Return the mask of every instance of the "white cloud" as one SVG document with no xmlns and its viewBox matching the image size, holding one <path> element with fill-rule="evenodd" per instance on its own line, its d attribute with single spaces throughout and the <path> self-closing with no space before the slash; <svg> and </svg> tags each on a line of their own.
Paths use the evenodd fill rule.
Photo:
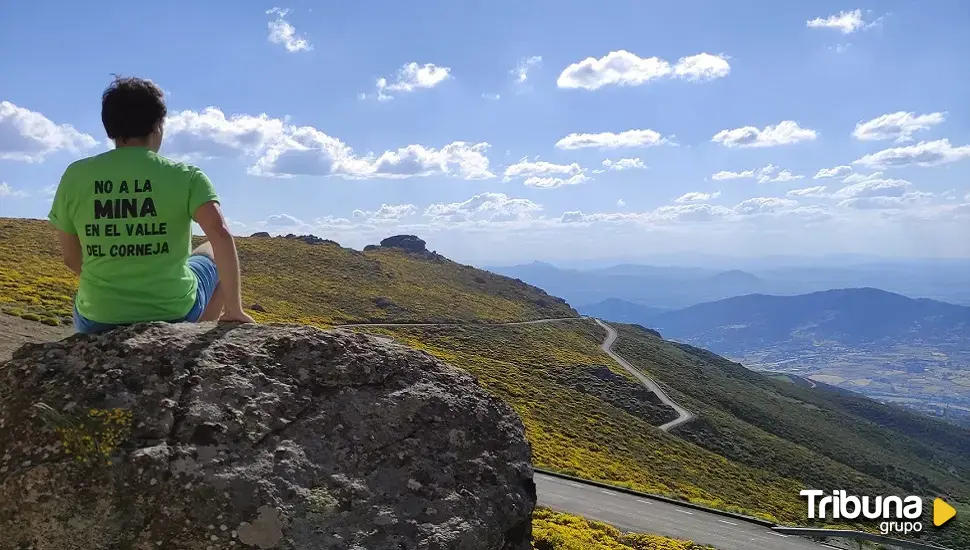
<svg viewBox="0 0 970 550">
<path fill-rule="evenodd" d="M 843 179 L 843 183 L 849 184 L 862 182 L 874 179 L 878 179 L 882 177 L 883 173 L 881 172 L 874 172 L 874 173 L 866 175 L 858 173 L 853 173 L 849 175 Z"/>
<path fill-rule="evenodd" d="M 249 170 L 251 175 L 281 177 L 300 175 L 315 176 L 336 175 L 351 178 L 400 178 L 434 175 L 456 176 L 465 179 L 484 179 L 493 177 L 486 154 L 489 144 L 455 141 L 438 149 L 415 144 L 377 154 L 359 155 L 343 142 L 313 127 L 288 125 L 285 119 L 271 118 L 264 114 L 258 116 L 242 115 L 227 116 L 218 108 L 210 107 L 201 112 L 185 111 L 174 114 L 166 123 L 165 153 L 180 157 L 195 158 L 258 157 Z"/>
<path fill-rule="evenodd" d="M 803 178 L 803 175 L 796 175 L 791 172 L 792 171 L 785 169 L 775 175 L 764 175 L 758 178 L 758 183 L 779 182 L 784 182 L 795 181 Z"/>
<path fill-rule="evenodd" d="M 807 27 L 812 28 L 821 28 L 838 30 L 845 34 L 850 34 L 858 30 L 867 28 L 873 24 L 864 22 L 860 8 L 852 11 L 842 11 L 836 15 L 832 15 L 826 18 L 816 18 L 806 22 Z"/>
<path fill-rule="evenodd" d="M 643 225 L 661 225 L 685 222 L 703 223 L 727 218 L 733 213 L 731 209 L 715 205 L 694 203 L 663 206 L 657 208 L 652 211 L 639 213 L 598 213 L 586 214 L 581 211 L 574 211 L 564 212 L 559 219 L 560 224 L 567 224 L 586 225 L 594 223 L 607 223 L 618 224 L 631 223 Z"/>
<path fill-rule="evenodd" d="M 617 207 L 621 207 L 621 208 L 626 206 L 626 202 L 622 199 L 618 199 L 616 203 Z M 970 197 L 970 195 L 967 196 Z"/>
<path fill-rule="evenodd" d="M 608 159 L 602 160 L 602 165 L 608 170 L 619 171 L 633 169 L 643 169 L 647 168 L 640 158 L 622 158 L 615 161 Z"/>
<path fill-rule="evenodd" d="M 750 126 L 728 130 L 723 130 L 714 135 L 711 141 L 729 147 L 747 148 L 752 147 L 768 147 L 793 144 L 816 139 L 818 133 L 812 129 L 801 128 L 797 122 L 789 120 L 785 120 L 774 126 L 769 125 L 762 129 Z"/>
<path fill-rule="evenodd" d="M 517 163 L 509 166 L 505 170 L 503 181 L 509 181 L 514 178 L 525 177 L 524 185 L 529 187 L 545 189 L 557 188 L 566 185 L 574 185 L 589 181 L 584 169 L 577 163 L 565 164 L 557 164 L 544 161 L 530 161 L 524 158 Z"/>
<path fill-rule="evenodd" d="M 370 221 L 385 222 L 398 221 L 406 217 L 414 215 L 417 211 L 417 206 L 410 204 L 402 204 L 394 205 L 382 204 L 378 210 L 374 211 L 354 210 L 352 214 L 354 218 L 361 218 Z"/>
<path fill-rule="evenodd" d="M 542 206 L 528 199 L 518 198 L 511 198 L 501 193 L 486 192 L 474 196 L 463 202 L 432 204 L 426 208 L 424 215 L 436 221 L 460 222 L 473 221 L 513 221 L 533 218 L 534 214 L 542 210 Z"/>
<path fill-rule="evenodd" d="M 457 141 L 438 149 L 417 145 L 411 145 L 392 151 L 386 151 L 379 156 L 372 155 L 358 156 L 346 144 L 312 127 L 299 127 L 288 131 L 282 139 L 272 145 L 249 170 L 254 175 L 274 176 L 315 175 L 338 175 L 353 178 L 379 177 L 396 179 L 420 176 L 441 175 L 456 176 L 465 179 L 487 179 L 495 176 L 488 169 L 489 162 L 485 154 L 490 144 L 486 143 L 471 144 Z"/>
<path fill-rule="evenodd" d="M 857 123 L 852 135 L 857 139 L 867 141 L 894 139 L 898 143 L 913 141 L 912 135 L 919 131 L 929 129 L 945 121 L 947 114 L 943 112 L 936 112 L 927 114 L 917 115 L 913 112 L 900 111 L 893 113 L 885 114 L 868 121 Z"/>
<path fill-rule="evenodd" d="M 675 203 L 683 203 L 704 202 L 717 197 L 721 195 L 720 190 L 713 193 L 695 192 L 688 192 L 674 200 Z"/>
<path fill-rule="evenodd" d="M 730 71 L 730 66 L 725 56 L 703 53 L 695 55 L 681 58 L 674 67 L 674 74 L 679 77 L 690 81 L 707 80 L 724 77 L 728 75 Z"/>
<path fill-rule="evenodd" d="M 501 99 L 501 95 L 497 93 L 483 93 L 482 96 L 483 99 L 486 99 L 491 101 L 495 101 Z"/>
<path fill-rule="evenodd" d="M 669 138 L 664 137 L 659 133 L 650 129 L 626 130 L 619 133 L 606 132 L 596 133 L 572 133 L 559 140 L 556 144 L 557 148 L 567 150 L 586 148 L 598 148 L 605 149 L 650 147 L 669 143 Z"/>
<path fill-rule="evenodd" d="M 655 222 L 701 222 L 712 221 L 726 217 L 731 213 L 730 209 L 721 206 L 698 203 L 670 206 L 663 206 L 656 209 L 650 213 L 651 220 Z"/>
<path fill-rule="evenodd" d="M 844 53 L 851 47 L 852 43 L 846 43 L 844 44 L 840 43 L 833 46 L 829 46 L 829 50 L 833 50 L 837 53 L 840 54 Z"/>
<path fill-rule="evenodd" d="M 815 186 L 811 187 L 791 190 L 786 193 L 788 196 L 799 197 L 826 197 L 825 192 L 827 188 L 826 186 Z"/>
<path fill-rule="evenodd" d="M 274 15 L 277 17 L 272 21 L 268 22 L 268 26 L 269 32 L 268 39 L 271 43 L 283 45 L 288 52 L 308 51 L 313 49 L 312 45 L 304 38 L 297 35 L 295 28 L 284 18 L 291 10 L 275 7 L 266 11 L 266 15 Z"/>
<path fill-rule="evenodd" d="M 503 181 L 509 181 L 513 178 L 522 177 L 560 175 L 566 175 L 570 176 L 582 174 L 584 171 L 578 163 L 573 163 L 566 165 L 552 163 L 544 161 L 530 161 L 524 158 L 517 163 L 509 166 L 505 169 Z"/>
<path fill-rule="evenodd" d="M 595 90 L 606 85 L 637 86 L 658 78 L 677 77 L 692 81 L 707 80 L 727 76 L 731 70 L 726 56 L 703 53 L 682 58 L 674 65 L 665 60 L 656 57 L 642 58 L 626 50 L 612 51 L 600 59 L 590 57 L 566 67 L 557 80 L 558 87 L 565 88 Z"/>
<path fill-rule="evenodd" d="M 589 178 L 584 174 L 577 174 L 568 178 L 556 177 L 547 177 L 533 176 L 528 178 L 524 181 L 524 185 L 530 187 L 546 189 L 557 188 L 566 185 L 574 185 L 589 181 Z"/>
<path fill-rule="evenodd" d="M 872 168 L 880 168 L 899 167 L 912 165 L 919 166 L 933 166 L 953 162 L 970 157 L 970 145 L 958 147 L 953 147 L 947 139 L 926 142 L 922 141 L 917 144 L 892 148 L 866 155 L 852 163 Z"/>
<path fill-rule="evenodd" d="M 264 113 L 257 116 L 243 115 L 234 115 L 228 118 L 219 108 L 210 106 L 200 112 L 186 110 L 169 115 L 165 123 L 165 139 L 163 143 L 163 152 L 174 156 L 185 157 L 195 160 L 202 159 L 235 157 L 240 155 L 257 154 L 265 149 L 272 142 L 280 138 L 284 133 L 285 121 L 277 118 L 271 118 Z"/>
<path fill-rule="evenodd" d="M 843 200 L 838 205 L 839 207 L 863 210 L 897 210 L 917 206 L 921 206 L 927 204 L 929 198 L 934 195 L 931 193 L 913 191 L 894 196 L 883 195 L 855 197 Z"/>
<path fill-rule="evenodd" d="M 830 197 L 838 199 L 860 198 L 883 197 L 899 197 L 905 194 L 910 182 L 899 179 L 873 179 L 866 181 L 848 185 L 833 193 Z"/>
<path fill-rule="evenodd" d="M 50 154 L 60 151 L 76 153 L 95 147 L 99 143 L 93 137 L 77 130 L 70 124 L 56 124 L 40 113 L 29 110 L 3 100 L 0 104 L 0 160 L 24 161 L 32 163 L 41 162 Z"/>
<path fill-rule="evenodd" d="M 541 66 L 542 60 L 542 56 L 532 56 L 530 57 L 521 59 L 515 68 L 510 71 L 516 78 L 516 82 L 521 83 L 525 82 L 527 80 L 530 69 Z"/>
<path fill-rule="evenodd" d="M 734 207 L 734 211 L 739 214 L 744 215 L 775 214 L 796 207 L 798 203 L 793 200 L 774 197 L 757 197 L 749 199 L 743 201 Z"/>
<path fill-rule="evenodd" d="M 272 227 L 298 227 L 307 225 L 302 221 L 294 217 L 286 214 L 269 215 L 263 224 Z"/>
<path fill-rule="evenodd" d="M 6 197 L 21 198 L 29 196 L 29 193 L 25 191 L 16 189 L 11 186 L 5 182 L 0 182 L 0 198 Z"/>
<path fill-rule="evenodd" d="M 755 174 L 755 170 L 746 170 L 740 172 L 720 171 L 712 175 L 712 179 L 716 181 L 739 179 L 752 178 Z"/>
<path fill-rule="evenodd" d="M 805 176 L 793 174 L 790 170 L 783 170 L 778 173 L 778 167 L 768 163 L 765 167 L 755 170 L 745 170 L 740 172 L 720 171 L 712 175 L 712 179 L 716 181 L 739 179 L 756 178 L 758 183 L 787 182 L 801 179 Z"/>
<path fill-rule="evenodd" d="M 852 167 L 845 165 L 841 165 L 831 168 L 825 168 L 819 169 L 813 179 L 836 178 L 847 176 L 852 173 Z"/>
<path fill-rule="evenodd" d="M 380 101 L 385 101 L 395 98 L 389 92 L 411 92 L 421 89 L 431 89 L 451 78 L 451 68 L 428 63 L 421 65 L 415 62 L 411 62 L 402 66 L 398 71 L 395 82 L 391 83 L 385 78 L 378 78 L 376 85 L 377 89 L 376 98 Z"/>
</svg>

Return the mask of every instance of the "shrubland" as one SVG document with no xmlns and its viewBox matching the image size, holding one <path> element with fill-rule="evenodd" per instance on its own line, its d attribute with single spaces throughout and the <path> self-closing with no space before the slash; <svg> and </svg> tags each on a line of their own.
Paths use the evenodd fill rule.
<svg viewBox="0 0 970 550">
<path fill-rule="evenodd" d="M 339 323 L 377 321 L 390 322 L 489 322 L 520 321 L 552 317 L 575 317 L 579 314 L 562 300 L 524 283 L 457 263 L 436 255 L 417 256 L 391 247 L 358 252 L 327 240 L 313 246 L 296 238 L 237 238 L 243 281 L 244 305 L 260 305 L 253 317 L 266 322 L 292 322 L 325 326 Z M 70 321 L 72 296 L 77 286 L 77 277 L 62 265 L 55 231 L 46 221 L 0 218 L 0 308 L 3 312 L 53 324 Z"/>
<path fill-rule="evenodd" d="M 578 516 L 557 512 L 544 508 L 538 508 L 533 515 L 533 549 L 538 550 L 715 550 L 711 547 L 698 545 L 690 541 L 679 540 L 647 534 L 625 533 L 605 523 L 588 520 Z"/>
<path fill-rule="evenodd" d="M 654 332 L 634 325 L 615 325 L 620 334 L 614 350 L 654 378 L 699 418 L 665 434 L 654 427 L 673 418 L 674 412 L 641 387 L 599 348 L 605 332 L 591 320 L 583 319 L 565 302 L 529 285 L 428 254 L 415 254 L 385 247 L 360 252 L 329 242 L 311 244 L 295 239 L 257 237 L 237 239 L 244 276 L 244 299 L 257 321 L 311 324 L 324 327 L 351 322 L 448 322 L 460 325 L 352 328 L 386 334 L 473 373 L 485 387 L 509 403 L 522 416 L 538 467 L 792 524 L 806 524 L 806 502 L 798 493 L 801 488 L 844 489 L 862 494 L 937 494 L 953 501 L 970 502 L 970 431 L 844 392 L 808 388 L 757 373 L 704 350 L 665 340 Z M 52 324 L 69 322 L 71 300 L 78 280 L 62 265 L 53 230 L 42 220 L 0 219 L 0 311 Z M 687 543 L 630 543 L 636 539 L 592 522 L 546 511 L 536 513 L 537 548 L 639 548 L 694 549 Z M 933 537 L 956 548 L 970 547 L 967 522 L 959 517 Z M 484 324 L 551 318 L 572 318 L 545 324 L 495 326 Z"/>
</svg>

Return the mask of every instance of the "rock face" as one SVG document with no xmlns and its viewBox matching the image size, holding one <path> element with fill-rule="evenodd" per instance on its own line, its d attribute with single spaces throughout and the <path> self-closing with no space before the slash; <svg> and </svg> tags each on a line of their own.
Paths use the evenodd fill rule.
<svg viewBox="0 0 970 550">
<path fill-rule="evenodd" d="M 312 235 L 302 235 L 288 234 L 282 238 L 302 241 L 308 244 L 313 245 L 329 244 L 339 246 L 339 244 L 332 240 L 328 239 L 324 239 L 311 234 Z"/>
<path fill-rule="evenodd" d="M 138 549 L 337 549 L 370 550 L 400 549 L 525 550 L 531 548 L 531 515 L 536 499 L 529 447 L 520 418 L 503 402 L 487 393 L 472 378 L 425 353 L 358 334 L 291 326 L 152 323 L 119 329 L 101 336 L 75 335 L 57 343 L 26 345 L 0 366 L 0 496 L 0 548 L 46 550 Z"/>
<path fill-rule="evenodd" d="M 384 239 L 380 242 L 380 246 L 385 247 L 400 248 L 413 253 L 423 253 L 427 252 L 426 246 L 426 242 L 414 235 L 396 235 Z"/>
</svg>

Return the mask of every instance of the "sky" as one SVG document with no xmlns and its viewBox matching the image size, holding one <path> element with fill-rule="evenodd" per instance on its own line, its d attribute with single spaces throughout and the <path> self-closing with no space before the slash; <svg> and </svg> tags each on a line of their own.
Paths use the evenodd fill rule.
<svg viewBox="0 0 970 550">
<path fill-rule="evenodd" d="M 115 74 L 150 78 L 164 90 L 169 111 L 161 154 L 199 166 L 212 178 L 234 233 L 314 234 L 357 249 L 395 234 L 417 234 L 433 249 L 459 261 L 476 264 L 714 254 L 733 256 L 863 254 L 898 258 L 970 257 L 970 1 L 785 2 L 752 0 L 489 2 L 294 1 L 283 4 L 237 1 L 143 3 L 110 0 L 93 3 L 38 0 L 0 3 L 0 217 L 46 218 L 54 188 L 69 162 L 111 149 L 100 121 L 100 94 Z"/>
</svg>

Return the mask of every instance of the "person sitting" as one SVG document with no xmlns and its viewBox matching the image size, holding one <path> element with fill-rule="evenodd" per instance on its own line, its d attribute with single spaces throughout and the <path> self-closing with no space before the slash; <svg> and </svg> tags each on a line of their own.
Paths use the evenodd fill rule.
<svg viewBox="0 0 970 550">
<path fill-rule="evenodd" d="M 216 321 L 250 323 L 255 322 L 242 307 L 239 261 L 234 240 L 221 211 L 220 200 L 210 179 L 200 168 L 159 156 L 167 111 L 162 90 L 148 79 L 116 77 L 102 95 L 101 115 L 105 131 L 116 147 L 112 150 L 71 163 L 64 172 L 56 190 L 48 218 L 58 232 L 64 263 L 80 278 L 72 312 L 77 333 L 100 333 L 119 326 L 152 321 L 179 322 Z M 192 250 L 192 221 L 199 224 L 208 241 Z"/>
</svg>

